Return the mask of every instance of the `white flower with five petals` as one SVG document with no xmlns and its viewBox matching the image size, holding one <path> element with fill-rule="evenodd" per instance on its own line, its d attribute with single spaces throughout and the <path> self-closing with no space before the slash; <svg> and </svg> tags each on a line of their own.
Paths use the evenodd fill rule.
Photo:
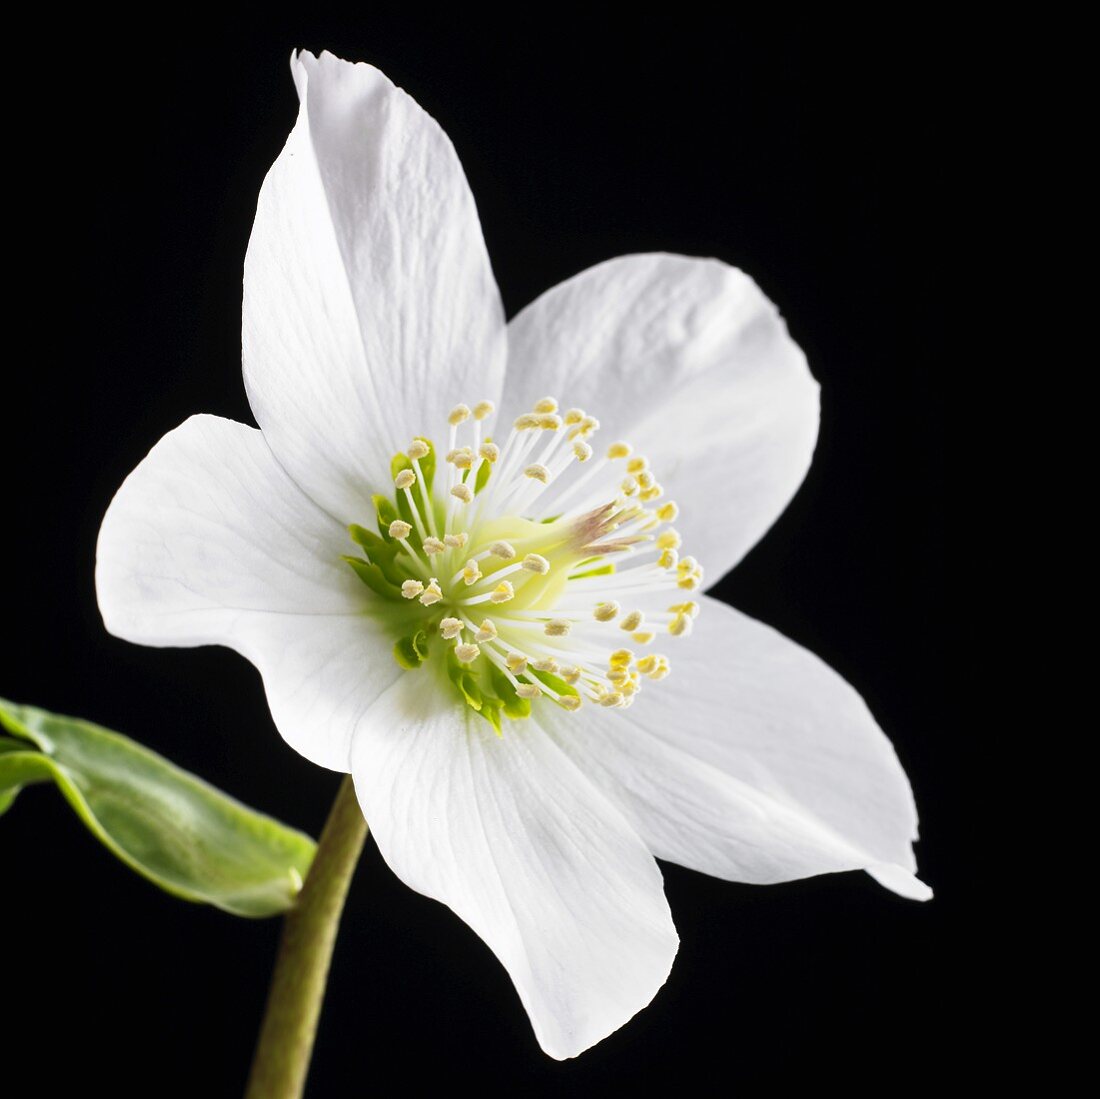
<svg viewBox="0 0 1100 1099">
<path fill-rule="evenodd" d="M 351 774 L 383 858 L 410 887 L 447 904 L 482 937 L 509 971 L 544 1050 L 558 1059 L 574 1056 L 619 1027 L 649 1002 L 666 979 L 678 945 L 655 857 L 736 882 L 769 883 L 859 868 L 908 898 L 931 895 L 915 877 L 916 810 L 894 751 L 855 691 L 811 653 L 700 591 L 735 565 L 779 515 L 807 472 L 818 430 L 818 388 L 776 310 L 747 276 L 721 262 L 662 254 L 626 256 L 600 264 L 550 290 L 506 324 L 471 193 L 452 145 L 436 123 L 376 68 L 301 52 L 291 60 L 301 105 L 294 129 L 263 185 L 244 270 L 243 375 L 259 430 L 213 416 L 195 416 L 164 437 L 123 484 L 104 518 L 97 553 L 97 595 L 108 630 L 133 642 L 161 646 L 229 645 L 260 669 L 275 724 L 289 744 L 315 764 Z"/>
</svg>

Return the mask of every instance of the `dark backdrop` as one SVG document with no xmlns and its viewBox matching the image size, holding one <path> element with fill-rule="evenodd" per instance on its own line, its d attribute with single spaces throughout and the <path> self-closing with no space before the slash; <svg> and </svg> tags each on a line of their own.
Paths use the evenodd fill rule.
<svg viewBox="0 0 1100 1099">
<path fill-rule="evenodd" d="M 438 118 L 457 146 L 476 197 L 499 284 L 510 316 L 545 288 L 608 256 L 653 249 L 716 256 L 748 270 L 781 308 L 823 387 L 822 432 L 812 471 L 790 509 L 716 593 L 816 651 L 862 691 L 907 767 L 923 817 L 922 874 L 939 892 L 928 906 L 901 901 L 858 873 L 758 889 L 663 867 L 682 946 L 669 983 L 640 1017 L 580 1059 L 559 1065 L 540 1054 L 509 980 L 485 947 L 450 911 L 402 887 L 369 843 L 349 900 L 316 1053 L 311 1095 L 351 1095 L 471 1084 L 482 1094 L 600 1094 L 610 1088 L 779 1089 L 810 1084 L 866 1089 L 937 1078 L 973 998 L 957 937 L 969 883 L 957 774 L 966 751 L 947 670 L 944 395 L 966 371 L 952 356 L 943 282 L 952 213 L 945 124 L 957 90 L 948 49 L 913 27 L 896 37 L 872 25 L 717 26 L 706 8 L 679 7 L 658 18 L 518 14 L 515 26 L 469 15 L 438 18 L 403 8 L 336 19 L 223 12 L 200 25 L 144 27 L 110 21 L 52 27 L 49 50 L 20 55 L 8 95 L 18 103 L 16 159 L 35 193 L 8 226 L 34 235 L 8 258 L 30 304 L 11 324 L 35 337 L 8 365 L 24 389 L 5 408 L 2 695 L 90 718 L 128 733 L 254 805 L 317 834 L 339 780 L 296 756 L 274 732 L 255 670 L 230 651 L 139 649 L 106 635 L 95 607 L 92 558 L 99 521 L 116 487 L 162 434 L 201 410 L 251 422 L 238 367 L 241 269 L 258 188 L 295 118 L 287 58 L 295 44 L 377 64 Z M 169 898 L 113 861 L 84 831 L 52 789 L 30 789 L 0 824 L 0 916 L 6 942 L 7 1025 L 46 1095 L 92 1078 L 114 1095 L 236 1095 L 243 1084 L 279 929 L 277 921 L 249 922 Z"/>
</svg>

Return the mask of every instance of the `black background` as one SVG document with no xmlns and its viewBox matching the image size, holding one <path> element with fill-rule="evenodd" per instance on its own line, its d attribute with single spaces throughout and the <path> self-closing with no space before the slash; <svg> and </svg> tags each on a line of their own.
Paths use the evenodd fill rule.
<svg viewBox="0 0 1100 1099">
<path fill-rule="evenodd" d="M 952 226 L 947 121 L 959 94 L 950 48 L 919 30 L 789 22 L 763 29 L 682 6 L 660 18 L 517 13 L 514 26 L 474 15 L 439 17 L 405 7 L 330 19 L 226 12 L 198 27 L 69 26 L 54 29 L 55 52 L 20 61 L 19 163 L 43 189 L 25 208 L 35 239 L 11 255 L 32 312 L 11 322 L 36 338 L 11 366 L 22 387 L 4 411 L 4 635 L 0 694 L 117 727 L 257 807 L 318 834 L 339 779 L 297 757 L 274 732 L 255 670 L 230 651 L 140 649 L 107 636 L 95 606 L 92 557 L 100 518 L 120 482 L 163 433 L 200 410 L 251 422 L 239 368 L 241 269 L 258 188 L 293 123 L 296 101 L 286 62 L 294 45 L 375 63 L 433 114 L 452 137 L 470 179 L 509 316 L 547 287 L 604 258 L 648 249 L 716 256 L 748 270 L 781 308 L 823 388 L 822 434 L 812 470 L 792 506 L 716 593 L 816 651 L 862 691 L 908 769 L 924 824 L 917 857 L 938 898 L 924 906 L 900 900 L 858 873 L 756 889 L 665 866 L 666 889 L 683 943 L 669 983 L 638 1019 L 576 1061 L 558 1064 L 540 1053 L 508 978 L 484 946 L 450 911 L 402 887 L 369 844 L 347 907 L 310 1081 L 315 1097 L 473 1085 L 483 1094 L 601 1094 L 609 1089 L 772 1090 L 809 1084 L 867 1091 L 938 1079 L 976 997 L 958 931 L 971 899 L 959 763 L 971 749 L 957 722 L 948 663 L 945 395 L 955 374 L 943 277 Z M 55 791 L 29 789 L 0 824 L 0 925 L 9 944 L 6 991 L 24 1062 L 37 1065 L 35 1095 L 94 1079 L 112 1095 L 237 1095 L 243 1086 L 279 928 L 171 900 L 115 862 L 82 829 Z"/>
</svg>

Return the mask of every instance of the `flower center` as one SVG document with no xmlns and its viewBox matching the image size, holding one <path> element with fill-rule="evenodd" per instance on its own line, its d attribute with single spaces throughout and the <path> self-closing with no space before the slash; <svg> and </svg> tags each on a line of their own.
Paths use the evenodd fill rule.
<svg viewBox="0 0 1100 1099">
<path fill-rule="evenodd" d="M 674 502 L 657 503 L 664 494 L 647 463 L 628 443 L 615 442 L 598 458 L 591 443 L 600 423 L 579 408 L 560 412 L 556 399 L 545 398 L 515 420 L 503 445 L 484 433 L 495 411 L 491 402 L 456 406 L 449 415 L 448 447 L 442 465 L 430 439 L 420 436 L 392 460 L 395 495 L 374 497 L 379 534 L 354 524 L 349 530 L 364 556 L 344 558 L 380 600 L 379 609 L 393 619 L 396 661 L 410 671 L 429 664 L 448 679 L 460 698 L 501 731 L 501 717 L 527 717 L 533 701 L 544 698 L 572 712 L 586 699 L 608 708 L 631 706 L 645 679 L 659 681 L 671 670 L 667 657 L 647 650 L 662 632 L 677 638 L 689 632 L 699 604 L 677 601 L 701 585 L 703 570 L 693 557 L 680 555 L 680 535 L 669 525 L 679 513 Z"/>
</svg>

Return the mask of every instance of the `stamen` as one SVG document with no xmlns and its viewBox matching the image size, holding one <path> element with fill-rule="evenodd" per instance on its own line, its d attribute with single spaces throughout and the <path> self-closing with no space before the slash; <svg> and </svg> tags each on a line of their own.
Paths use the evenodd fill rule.
<svg viewBox="0 0 1100 1099">
<path fill-rule="evenodd" d="M 609 622 L 615 619 L 619 614 L 621 609 L 618 603 L 612 601 L 598 603 L 593 611 L 593 615 L 597 621 L 604 622 Z"/>
<path fill-rule="evenodd" d="M 402 583 L 401 593 L 405 599 L 416 599 L 424 590 L 424 586 L 422 582 L 414 579 L 407 579 Z"/>
<path fill-rule="evenodd" d="M 628 632 L 632 632 L 638 629 L 643 620 L 643 615 L 641 611 L 635 610 L 624 617 L 619 624 L 620 628 Z"/>
<path fill-rule="evenodd" d="M 457 637 L 462 633 L 464 626 L 462 620 L 452 617 L 445 617 L 440 624 L 440 630 L 444 639 L 451 640 Z"/>
<path fill-rule="evenodd" d="M 473 500 L 474 492 L 467 483 L 459 483 L 450 489 L 451 495 L 459 500 L 463 503 L 468 504 Z"/>
<path fill-rule="evenodd" d="M 495 407 L 492 401 L 484 400 L 479 402 L 474 407 L 473 414 L 476 420 L 480 421 L 485 419 L 495 411 Z"/>
<path fill-rule="evenodd" d="M 539 685 L 532 683 L 525 683 L 519 685 L 516 689 L 516 693 L 519 697 L 530 700 L 535 699 L 541 696 L 542 691 Z"/>
<path fill-rule="evenodd" d="M 436 578 L 431 577 L 428 585 L 419 597 L 419 602 L 426 606 L 432 605 L 443 599 L 443 593 L 439 586 Z"/>
<path fill-rule="evenodd" d="M 388 528 L 388 533 L 390 537 L 396 540 L 402 540 L 407 539 L 412 530 L 412 526 L 408 523 L 399 519 L 391 522 Z"/>
<path fill-rule="evenodd" d="M 448 419 L 448 423 L 452 426 L 456 426 L 466 421 L 471 416 L 471 411 L 467 405 L 460 403 L 453 408 L 449 414 Z"/>
<path fill-rule="evenodd" d="M 571 624 L 568 620 L 562 619 L 553 619 L 545 624 L 544 631 L 546 635 L 555 637 L 568 635 L 571 628 Z"/>
<path fill-rule="evenodd" d="M 461 577 L 467 586 L 471 586 L 483 577 L 477 561 L 472 559 L 469 560 L 461 571 Z"/>
<path fill-rule="evenodd" d="M 415 439 L 410 445 L 406 452 L 407 457 L 411 460 L 416 461 L 426 456 L 430 452 L 430 448 L 423 440 Z"/>
<path fill-rule="evenodd" d="M 535 413 L 556 413 L 559 407 L 557 400 L 551 397 L 545 397 L 537 402 L 534 407 Z"/>
<path fill-rule="evenodd" d="M 443 540 L 446 546 L 453 548 L 463 548 L 466 544 L 468 540 L 468 534 L 465 532 L 459 532 L 445 535 Z"/>
<path fill-rule="evenodd" d="M 522 564 L 522 568 L 528 571 L 541 575 L 547 574 L 550 570 L 550 563 L 546 558 L 536 554 L 529 554 L 524 557 Z"/>
<path fill-rule="evenodd" d="M 394 480 L 396 488 L 400 490 L 405 490 L 411 487 L 416 481 L 416 475 L 411 469 L 404 469 L 397 474 Z"/>
<path fill-rule="evenodd" d="M 498 634 L 497 628 L 493 622 L 488 619 L 484 619 L 476 632 L 475 637 L 478 642 L 485 642 L 493 640 L 497 638 Z"/>
<path fill-rule="evenodd" d="M 511 671 L 516 675 L 522 674 L 525 670 L 527 666 L 527 658 L 521 654 L 516 652 L 509 652 L 505 658 L 506 663 Z"/>
<path fill-rule="evenodd" d="M 516 550 L 507 542 L 499 541 L 494 543 L 490 547 L 489 552 L 493 555 L 505 560 L 510 560 L 516 556 Z"/>
<path fill-rule="evenodd" d="M 459 644 L 455 648 L 455 655 L 458 660 L 464 663 L 470 663 L 480 656 L 481 651 L 478 645 L 470 643 Z"/>
<path fill-rule="evenodd" d="M 511 583 L 507 581 L 502 581 L 489 595 L 489 600 L 496 604 L 504 603 L 514 598 L 514 589 Z"/>
<path fill-rule="evenodd" d="M 540 482 L 544 484 L 548 483 L 550 479 L 550 471 L 543 465 L 536 463 L 525 468 L 524 472 L 524 476 Z"/>
</svg>

